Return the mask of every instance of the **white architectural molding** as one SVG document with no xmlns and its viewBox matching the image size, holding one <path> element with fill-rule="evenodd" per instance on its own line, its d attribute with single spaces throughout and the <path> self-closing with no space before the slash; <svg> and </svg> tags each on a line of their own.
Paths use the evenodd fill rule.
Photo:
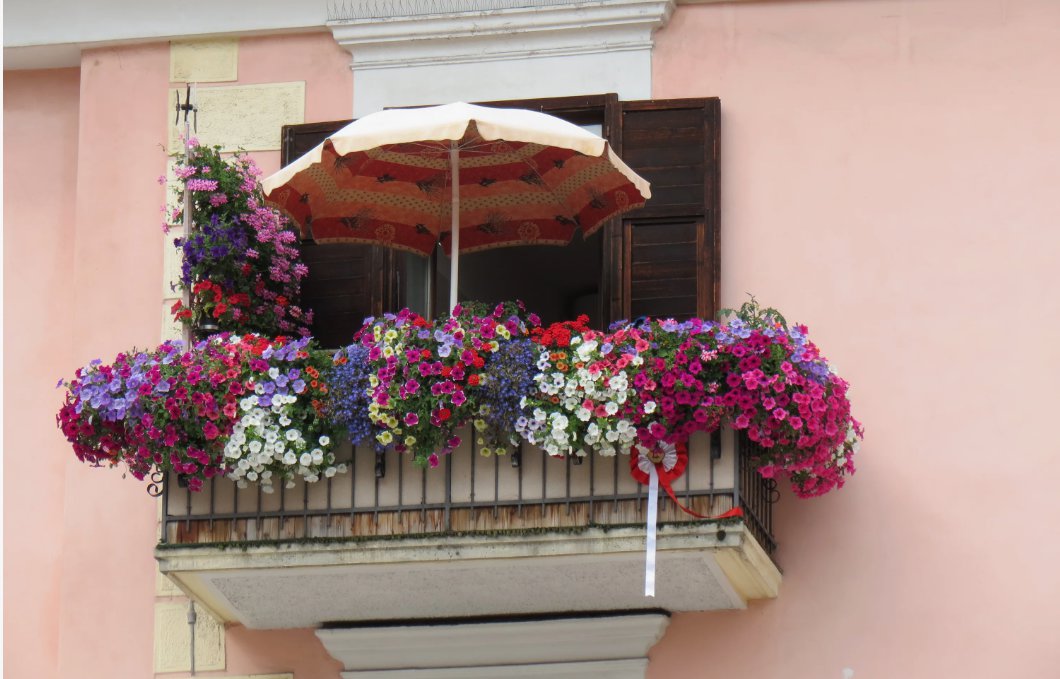
<svg viewBox="0 0 1060 679">
<path fill-rule="evenodd" d="M 433 0 L 406 0 L 402 2 L 356 4 L 347 16 L 328 23 L 337 42 L 351 53 L 354 78 L 354 116 L 359 116 L 390 106 L 616 92 L 628 100 L 651 97 L 651 66 L 652 34 L 667 23 L 675 7 L 675 0 L 518 0 L 468 0 L 464 2 Z"/>
<path fill-rule="evenodd" d="M 646 668 L 648 650 L 661 638 L 670 617 L 660 613 L 639 614 L 561 618 L 495 622 L 452 622 L 430 625 L 386 626 L 320 629 L 316 633 L 330 654 L 342 663 L 346 671 L 341 675 L 347 679 L 463 679 L 505 677 L 545 678 L 606 677 L 613 679 L 642 679 Z"/>
<path fill-rule="evenodd" d="M 503 665 L 474 667 L 351 671 L 340 673 L 341 679 L 496 679 L 501 676 L 507 679 L 644 679 L 648 658 L 635 659 L 606 661 L 592 661 L 569 663 L 546 663 L 527 665 Z"/>
<path fill-rule="evenodd" d="M 551 0 L 494 0 L 465 3 L 482 9 L 430 13 L 429 7 L 449 8 L 457 3 L 420 0 L 416 2 L 393 3 L 394 8 L 409 9 L 410 4 L 420 6 L 422 11 L 328 22 L 336 40 L 353 54 L 352 68 L 356 71 L 377 68 L 394 68 L 425 63 L 444 64 L 519 58 L 540 58 L 557 55 L 599 53 L 651 48 L 651 32 L 666 24 L 673 10 L 674 0 L 652 0 L 570 1 L 561 4 Z"/>
<path fill-rule="evenodd" d="M 385 18 L 404 12 L 409 15 L 443 9 L 451 12 L 453 8 L 530 4 L 529 0 L 359 0 L 316 0 L 292 3 L 287 0 L 184 0 L 178 13 L 167 3 L 130 0 L 96 0 L 90 3 L 73 0 L 48 0 L 44 2 L 9 2 L 4 9 L 4 70 L 79 67 L 81 49 L 139 42 L 258 35 L 282 32 L 326 30 L 327 20 L 337 18 Z M 745 0 L 677 0 L 676 5 L 741 1 Z M 561 4 L 554 0 L 537 0 L 537 6 Z M 612 0 L 597 0 L 598 5 L 612 4 Z"/>
</svg>

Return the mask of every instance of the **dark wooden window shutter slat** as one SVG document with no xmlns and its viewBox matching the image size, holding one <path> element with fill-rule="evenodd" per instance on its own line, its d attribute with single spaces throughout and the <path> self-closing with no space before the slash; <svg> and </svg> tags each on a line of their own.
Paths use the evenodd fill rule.
<svg viewBox="0 0 1060 679">
<path fill-rule="evenodd" d="M 381 247 L 357 244 L 324 244 L 302 243 L 302 257 L 310 272 L 303 284 L 302 301 L 304 306 L 314 311 L 313 335 L 326 347 L 339 347 L 350 343 L 353 335 L 361 326 L 365 317 L 379 314 L 401 306 L 398 288 L 400 261 L 395 252 Z M 328 136 L 353 121 L 342 120 L 326 122 L 284 126 L 281 135 L 281 164 L 286 165 L 303 155 L 319 144 Z"/>
<path fill-rule="evenodd" d="M 619 124 L 620 153 L 628 165 L 651 182 L 653 197 L 644 208 L 628 214 L 623 218 L 621 246 L 610 251 L 611 264 L 620 270 L 622 295 L 611 297 L 613 317 L 663 316 L 712 318 L 716 313 L 719 272 L 718 246 L 719 184 L 717 157 L 719 138 L 720 104 L 717 98 L 622 102 Z"/>
</svg>

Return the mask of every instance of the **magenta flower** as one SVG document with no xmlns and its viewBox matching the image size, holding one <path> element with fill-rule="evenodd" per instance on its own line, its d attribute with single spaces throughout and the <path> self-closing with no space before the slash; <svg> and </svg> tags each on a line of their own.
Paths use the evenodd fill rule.
<svg viewBox="0 0 1060 679">
<path fill-rule="evenodd" d="M 215 180 L 195 178 L 196 179 L 188 179 L 185 185 L 187 191 L 215 191 L 218 186 L 218 182 Z"/>
</svg>

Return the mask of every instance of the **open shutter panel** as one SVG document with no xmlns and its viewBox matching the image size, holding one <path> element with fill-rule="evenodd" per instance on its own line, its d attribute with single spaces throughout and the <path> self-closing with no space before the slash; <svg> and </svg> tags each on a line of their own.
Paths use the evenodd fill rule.
<svg viewBox="0 0 1060 679">
<path fill-rule="evenodd" d="M 303 261 L 310 271 L 302 286 L 302 306 L 315 311 L 311 332 L 324 347 L 339 347 L 350 343 L 353 335 L 361 326 L 365 317 L 381 315 L 384 311 L 399 308 L 398 276 L 399 258 L 394 251 L 381 247 L 358 244 L 316 244 L 306 241 L 301 248 Z M 285 126 L 282 130 L 281 164 L 286 165 L 304 154 L 320 143 L 329 135 L 348 124 L 350 120 Z"/>
<path fill-rule="evenodd" d="M 716 314 L 719 273 L 718 244 L 718 156 L 720 105 L 717 98 L 621 102 L 620 133 L 615 135 L 620 154 L 627 164 L 651 182 L 653 196 L 646 206 L 623 217 L 620 242 L 609 248 L 612 267 L 620 272 L 621 294 L 612 296 L 612 318 L 635 318 L 644 315 L 683 318 L 697 316 L 710 319 Z"/>
</svg>

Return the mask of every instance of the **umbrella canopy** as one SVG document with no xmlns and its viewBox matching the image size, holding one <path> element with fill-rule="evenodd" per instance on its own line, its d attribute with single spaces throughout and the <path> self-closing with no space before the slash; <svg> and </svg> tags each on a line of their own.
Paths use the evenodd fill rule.
<svg viewBox="0 0 1060 679">
<path fill-rule="evenodd" d="M 511 245 L 568 244 L 577 229 L 589 236 L 610 217 L 641 206 L 650 195 L 648 182 L 637 175 L 613 152 L 605 140 L 573 124 L 537 111 L 500 109 L 457 103 L 436 107 L 388 110 L 368 115 L 337 131 L 314 149 L 262 182 L 267 202 L 281 210 L 301 227 L 303 238 L 322 242 L 374 243 L 429 256 L 440 242 L 447 253 L 469 252 Z M 454 303 L 458 259 L 454 255 L 451 299 Z"/>
<path fill-rule="evenodd" d="M 641 206 L 650 195 L 649 184 L 627 167 L 601 138 L 573 124 L 539 112 L 511 109 L 495 109 L 460 103 L 419 109 L 396 109 L 371 114 L 341 129 L 302 157 L 264 181 L 267 202 L 286 212 L 303 230 L 303 235 L 321 241 L 377 243 L 428 255 L 440 239 L 448 252 L 452 247 L 444 234 L 452 228 L 450 154 L 455 141 L 459 159 L 461 251 L 468 252 L 502 245 L 568 243 L 578 226 L 588 236 L 610 216 Z"/>
</svg>

